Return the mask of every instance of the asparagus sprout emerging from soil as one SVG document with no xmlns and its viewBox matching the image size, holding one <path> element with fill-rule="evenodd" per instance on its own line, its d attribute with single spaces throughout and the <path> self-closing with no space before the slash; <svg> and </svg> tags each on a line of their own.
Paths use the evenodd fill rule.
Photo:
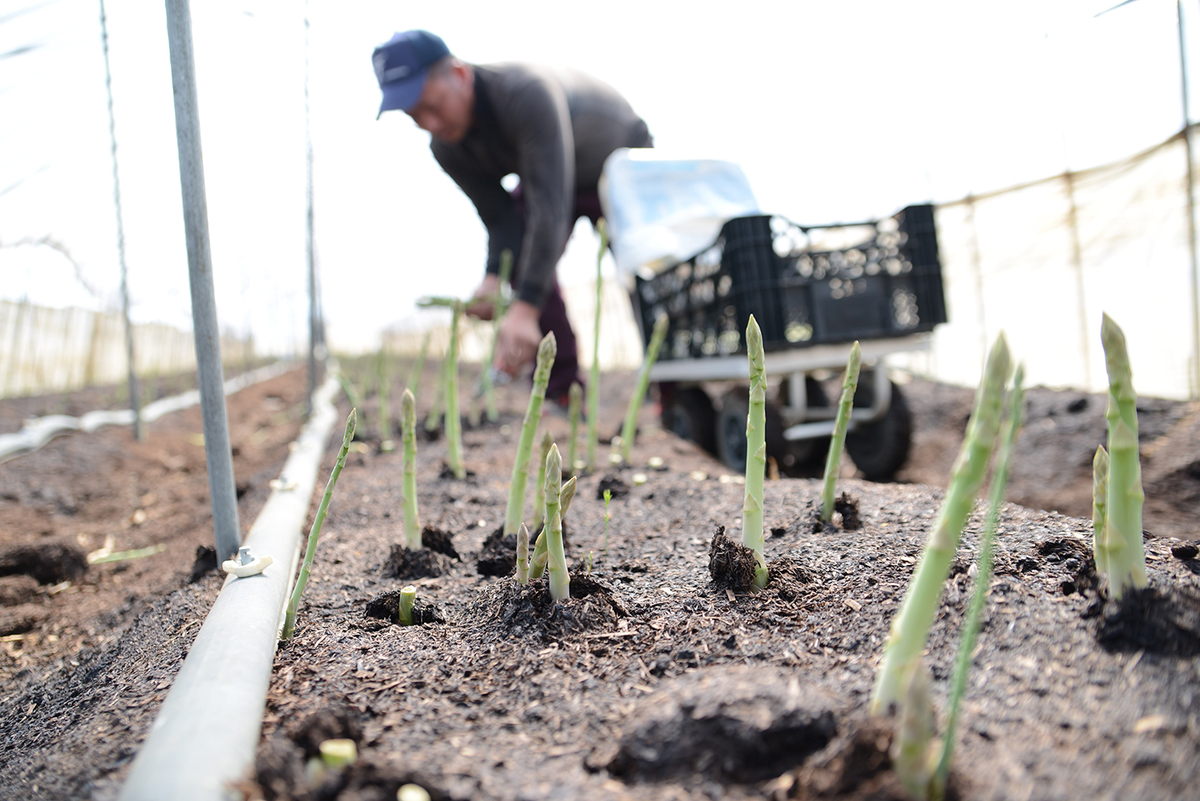
<svg viewBox="0 0 1200 801">
<path fill-rule="evenodd" d="M 467 477 L 462 455 L 461 421 L 459 409 L 458 375 L 458 347 L 459 339 L 458 332 L 465 305 L 462 301 L 456 298 L 446 298 L 438 297 L 421 299 L 417 306 L 442 306 L 452 309 L 449 351 L 444 367 L 445 373 L 443 393 L 445 397 L 445 423 L 447 443 L 447 457 L 450 469 L 458 480 Z"/>
<path fill-rule="evenodd" d="M 835 423 L 835 427 L 830 442 L 825 469 L 821 502 L 821 521 L 827 523 L 832 521 L 839 469 L 861 365 L 861 350 L 859 342 L 855 341 L 851 349 Z"/>
<path fill-rule="evenodd" d="M 550 371 L 556 355 L 556 341 L 553 332 L 548 332 L 539 345 L 532 389 L 518 445 L 506 509 L 504 536 L 515 535 L 522 521 L 523 517 L 529 463 L 536 431 L 540 423 L 546 388 L 548 384 Z"/>
<path fill-rule="evenodd" d="M 1102 323 L 1102 337 L 1109 379 L 1109 390 L 1106 414 L 1108 425 L 1107 449 L 1109 461 L 1103 552 L 1097 551 L 1097 566 L 1103 561 L 1110 594 L 1114 599 L 1120 599 L 1128 587 L 1143 588 L 1148 584 L 1142 535 L 1142 515 L 1144 499 L 1139 458 L 1136 394 L 1132 385 L 1130 364 L 1124 334 L 1118 325 L 1105 313 Z"/>
<path fill-rule="evenodd" d="M 325 768 L 330 769 L 335 769 L 347 766 L 354 763 L 357 758 L 357 749 L 354 741 L 350 739 L 332 739 L 323 741 L 319 745 L 320 756 Z"/>
<path fill-rule="evenodd" d="M 530 562 L 530 578 L 540 578 L 545 571 L 549 557 L 548 548 L 548 539 L 546 527 L 544 526 L 537 539 Z M 571 477 L 567 482 L 563 483 L 560 491 L 559 510 L 560 518 L 564 517 L 573 499 L 577 484 L 577 477 Z"/>
<path fill-rule="evenodd" d="M 636 432 L 636 426 L 638 413 L 644 401 L 649 385 L 649 373 L 655 362 L 667 332 L 669 320 L 666 314 L 660 314 L 654 325 L 643 364 L 639 372 L 634 392 L 630 399 L 629 405 L 622 430 L 621 456 L 626 463 L 630 462 L 632 448 Z"/>
<path fill-rule="evenodd" d="M 405 389 L 401 401 L 401 422 L 403 446 L 402 498 L 406 547 L 412 550 L 420 550 L 422 546 L 421 530 L 419 521 L 416 485 L 416 469 L 415 465 L 416 455 L 416 420 L 415 399 L 411 390 Z"/>
<path fill-rule="evenodd" d="M 596 299 L 594 319 L 593 353 L 589 376 L 588 397 L 587 464 L 590 471 L 595 471 L 597 466 L 599 399 L 599 345 L 602 292 L 603 286 L 601 268 L 604 253 L 608 246 L 608 235 L 606 222 L 602 217 L 597 224 L 596 229 L 600 237 L 600 246 L 597 258 L 596 283 Z"/>
<path fill-rule="evenodd" d="M 746 435 L 747 443 L 742 535 L 742 544 L 754 551 L 757 564 L 753 584 L 757 589 L 765 588 L 769 575 L 764 556 L 763 521 L 763 489 L 766 465 L 765 422 L 766 389 L 765 358 L 761 330 L 754 316 L 750 315 L 746 331 L 746 339 L 750 373 L 749 407 Z"/>
<path fill-rule="evenodd" d="M 517 534 L 516 545 L 516 561 L 515 572 L 519 584 L 527 585 L 529 581 L 530 561 L 529 545 L 530 535 L 527 526 L 522 522 Z"/>
<path fill-rule="evenodd" d="M 570 428 L 567 469 L 568 473 L 574 475 L 577 462 L 577 442 L 582 403 L 582 386 L 577 382 L 573 382 L 569 389 L 568 396 L 569 400 L 568 413 Z"/>
<path fill-rule="evenodd" d="M 545 501 L 546 505 L 544 534 L 547 544 L 550 593 L 553 600 L 558 601 L 569 597 L 570 580 L 565 557 L 562 535 L 562 484 L 561 457 L 557 446 L 552 444 L 546 460 L 545 479 Z"/>
<path fill-rule="evenodd" d="M 533 525 L 535 529 L 543 523 L 545 514 L 545 488 L 546 462 L 550 447 L 555 443 L 548 429 L 543 435 L 538 456 L 538 469 L 537 480 L 535 484 L 534 507 Z"/>
<path fill-rule="evenodd" d="M 918 565 L 884 647 L 883 662 L 872 693 L 871 710 L 877 714 L 887 711 L 897 702 L 917 665 L 934 619 L 962 528 L 971 511 L 980 486 L 985 476 L 1000 426 L 1005 386 L 1012 365 L 1006 341 L 1001 333 L 989 354 L 961 450 L 952 470 L 951 482 L 929 535 Z"/>
<path fill-rule="evenodd" d="M 294 632 L 298 605 L 308 580 L 321 530 L 339 475 L 343 468 L 356 427 L 357 417 L 356 409 L 351 409 L 347 421 L 342 445 L 313 522 L 308 539 L 303 563 L 293 592 L 286 610 L 284 625 L 281 637 L 284 641 L 288 640 Z"/>
<path fill-rule="evenodd" d="M 450 362 L 448 357 L 443 360 L 438 369 L 438 378 L 434 386 L 434 394 L 430 409 L 425 421 L 425 428 L 430 434 L 440 428 L 444 409 L 444 397 Z"/>
<path fill-rule="evenodd" d="M 1104 446 L 1099 445 L 1093 459 L 1093 507 L 1094 559 L 1098 573 L 1107 574 L 1107 569 L 1105 560 L 1106 552 L 1105 528 L 1107 517 L 1107 489 L 1109 470 L 1109 458 Z"/>
<path fill-rule="evenodd" d="M 924 801 L 930 798 L 930 789 L 935 771 L 939 743 L 936 737 L 936 724 L 930 689 L 930 680 L 927 668 L 919 664 L 912 672 L 906 683 L 904 693 L 899 704 L 899 724 L 896 730 L 890 753 L 893 767 L 902 786 L 915 798 Z"/>
<path fill-rule="evenodd" d="M 481 372 L 481 386 L 488 421 L 495 423 L 499 418 L 493 371 L 489 368 L 494 364 L 499 340 L 499 329 L 501 320 L 507 309 L 503 288 L 509 281 L 512 269 L 513 255 L 511 250 L 503 249 L 500 259 L 499 288 L 494 298 L 492 336 L 492 340 L 488 357 Z"/>
<path fill-rule="evenodd" d="M 414 624 L 413 610 L 416 594 L 416 587 L 411 584 L 402 588 L 400 592 L 398 610 L 398 620 L 401 626 L 410 626 Z"/>
<path fill-rule="evenodd" d="M 608 547 L 609 543 L 608 530 L 611 517 L 609 506 L 612 495 L 611 490 L 607 489 L 603 490 L 604 510 L 604 543 L 605 541 L 604 558 L 605 564 L 608 565 Z"/>
<path fill-rule="evenodd" d="M 933 798 L 943 798 L 948 778 L 960 708 L 982 619 L 982 613 L 993 571 L 995 542 L 999 527 L 1001 510 L 1011 470 L 1012 455 L 1022 423 L 1024 404 L 1023 368 L 1018 365 L 1009 396 L 1008 412 L 1000 436 L 999 449 L 994 467 L 989 496 L 988 515 L 976 565 L 977 570 L 963 628 L 947 704 L 947 725 L 930 793 Z"/>
</svg>

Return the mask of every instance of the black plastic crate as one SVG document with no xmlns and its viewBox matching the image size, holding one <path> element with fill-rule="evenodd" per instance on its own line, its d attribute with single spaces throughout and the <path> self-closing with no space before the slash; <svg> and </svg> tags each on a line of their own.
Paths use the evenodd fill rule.
<svg viewBox="0 0 1200 801">
<path fill-rule="evenodd" d="M 804 227 L 777 216 L 751 216 L 728 220 L 713 246 L 649 279 L 636 278 L 636 304 L 644 339 L 660 312 L 668 314 L 670 325 L 660 360 L 705 358 L 745 352 L 744 334 L 751 312 L 761 326 L 766 350 L 781 350 L 821 344 L 894 337 L 928 331 L 947 320 L 932 205 L 909 206 L 891 218 L 861 224 Z"/>
</svg>

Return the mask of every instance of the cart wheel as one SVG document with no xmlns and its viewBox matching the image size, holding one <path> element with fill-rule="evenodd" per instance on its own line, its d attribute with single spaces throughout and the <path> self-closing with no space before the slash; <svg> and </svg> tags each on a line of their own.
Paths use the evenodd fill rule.
<svg viewBox="0 0 1200 801">
<path fill-rule="evenodd" d="M 744 473 L 746 465 L 746 431 L 749 402 L 748 387 L 736 387 L 725 394 L 722 399 L 721 408 L 717 414 L 715 427 L 716 453 L 719 459 L 733 470 Z"/>
<path fill-rule="evenodd" d="M 715 430 L 716 454 L 721 461 L 734 470 L 744 473 L 746 466 L 746 430 L 749 402 L 749 392 L 747 386 L 733 388 L 723 396 L 721 409 L 717 414 Z M 792 444 L 787 442 L 782 435 L 784 424 L 777 405 L 768 401 L 765 408 L 765 442 L 768 455 L 779 461 Z"/>
<path fill-rule="evenodd" d="M 712 403 L 707 393 L 699 387 L 686 387 L 676 390 L 662 408 L 661 417 L 663 428 L 672 432 L 681 438 L 694 442 L 710 453 L 715 453 L 715 414 Z"/>
<path fill-rule="evenodd" d="M 859 427 L 847 434 L 845 445 L 847 453 L 867 480 L 880 482 L 891 481 L 907 459 L 911 443 L 912 427 L 911 413 L 906 401 L 898 386 L 893 382 L 891 386 L 891 403 L 883 418 L 871 424 Z M 860 407 L 869 406 L 873 403 L 874 382 L 870 374 L 864 373 L 860 378 L 853 405 Z"/>
</svg>

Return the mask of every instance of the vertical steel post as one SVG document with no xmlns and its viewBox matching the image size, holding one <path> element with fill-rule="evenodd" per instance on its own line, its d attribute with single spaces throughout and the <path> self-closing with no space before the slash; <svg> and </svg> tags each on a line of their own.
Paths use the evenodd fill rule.
<svg viewBox="0 0 1200 801">
<path fill-rule="evenodd" d="M 218 324 L 215 305 L 208 227 L 189 7 L 188 0 L 166 0 L 166 6 L 182 196 L 189 269 L 195 344 L 204 433 L 207 469 L 212 507 L 218 561 L 227 558 L 239 549 L 240 534 L 223 381 Z"/>
<path fill-rule="evenodd" d="M 304 71 L 304 101 L 306 152 L 306 249 L 309 302 L 308 392 L 308 413 L 311 417 L 313 410 L 313 397 L 317 387 L 317 350 L 321 339 L 318 327 L 318 308 L 313 233 L 314 216 L 313 207 L 313 151 L 310 120 L 309 95 L 309 46 L 310 24 L 308 2 L 305 6 L 304 28 L 305 32 L 304 47 L 305 60 Z"/>
<path fill-rule="evenodd" d="M 1200 274 L 1200 261 L 1197 254 L 1197 240 L 1195 219 L 1194 174 L 1191 138 L 1187 67 L 1182 0 L 1177 0 L 1177 9 L 1183 107 L 1183 135 L 1186 159 L 1186 181 L 1190 266 L 1190 288 L 1192 312 L 1192 347 L 1189 379 L 1191 400 L 1200 397 Z"/>
</svg>

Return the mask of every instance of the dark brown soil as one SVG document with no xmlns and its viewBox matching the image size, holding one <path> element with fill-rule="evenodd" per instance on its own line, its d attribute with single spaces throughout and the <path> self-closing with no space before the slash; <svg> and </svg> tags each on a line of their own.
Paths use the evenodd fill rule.
<svg viewBox="0 0 1200 801">
<path fill-rule="evenodd" d="M 583 475 L 569 514 L 572 599 L 554 604 L 542 580 L 521 588 L 510 575 L 480 576 L 476 565 L 486 537 L 501 523 L 524 398 L 518 386 L 505 389 L 501 423 L 463 432 L 469 479 L 439 478 L 445 441 L 421 443 L 418 481 L 422 520 L 451 534 L 457 554 L 441 575 L 400 580 L 386 570 L 395 545 L 403 543 L 399 455 L 363 444 L 352 454 L 340 479 L 293 640 L 276 655 L 256 775 L 243 785 L 270 798 L 392 799 L 401 783 L 418 782 L 436 799 L 900 797 L 885 758 L 889 728 L 865 714 L 878 656 L 939 503 L 971 404 L 971 392 L 913 380 L 903 387 L 916 418 L 913 457 L 899 478 L 932 485 L 873 484 L 846 477 L 839 488 L 857 503 L 858 530 L 840 524 L 813 530 L 819 482 L 807 478 L 769 481 L 764 495 L 771 582 L 759 593 L 716 586 L 707 567 L 718 526 L 739 540 L 743 488 L 706 454 L 658 429 L 651 405 L 644 408 L 631 471 Z M 1189 798 L 1200 779 L 1200 593 L 1193 522 L 1200 503 L 1199 424 L 1196 405 L 1147 400 L 1140 403 L 1147 502 L 1147 562 L 1153 588 L 1119 605 L 1099 595 L 1090 550 L 1090 459 L 1104 431 L 1102 397 L 1034 389 L 1008 498 L 1065 513 L 1006 505 L 987 610 L 959 731 L 954 788 L 965 798 Z M 123 428 L 59 438 L 42 450 L 0 466 L 0 550 L 72 541 L 83 554 L 100 548 L 111 533 L 114 551 L 165 543 L 166 550 L 139 560 L 89 566 L 81 577 L 45 584 L 24 572 L 0 578 L 2 612 L 26 617 L 25 630 L 0 637 L 0 798 L 113 798 L 220 585 L 215 572 L 191 582 L 197 548 L 212 539 L 197 409 L 158 421 L 140 445 Z M 251 523 L 296 434 L 306 379 L 298 370 L 229 399 L 243 530 Z M 925 657 L 942 710 L 982 522 L 979 508 L 968 525 Z M 360 746 L 356 765 L 310 782 L 304 763 L 330 737 L 350 737 Z M 631 377 L 605 376 L 600 431 L 617 430 Z M 416 584 L 423 625 L 400 627 L 390 606 L 403 583 Z M 612 502 L 606 528 L 601 481 L 620 480 Z M 562 445 L 568 422 L 549 414 L 545 423 Z M 646 469 L 650 456 L 663 457 L 667 470 Z"/>
</svg>

